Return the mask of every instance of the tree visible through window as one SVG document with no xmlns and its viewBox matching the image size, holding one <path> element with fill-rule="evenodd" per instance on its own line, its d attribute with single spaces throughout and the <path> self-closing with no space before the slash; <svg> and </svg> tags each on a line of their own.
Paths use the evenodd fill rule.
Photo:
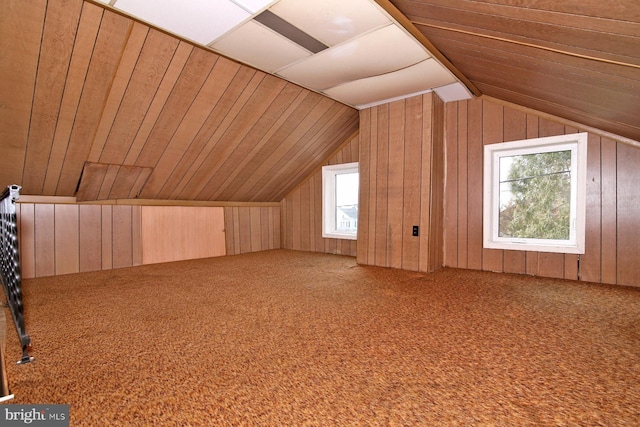
<svg viewBox="0 0 640 427">
<path fill-rule="evenodd" d="M 489 248 L 570 253 L 584 253 L 585 200 L 586 188 L 586 155 L 587 133 L 577 134 L 485 145 L 484 174 L 484 202 L 483 217 L 484 247 Z"/>
<path fill-rule="evenodd" d="M 358 163 L 350 163 L 326 166 L 322 168 L 323 194 L 323 225 L 322 234 L 324 238 L 357 239 L 359 178 Z"/>
</svg>

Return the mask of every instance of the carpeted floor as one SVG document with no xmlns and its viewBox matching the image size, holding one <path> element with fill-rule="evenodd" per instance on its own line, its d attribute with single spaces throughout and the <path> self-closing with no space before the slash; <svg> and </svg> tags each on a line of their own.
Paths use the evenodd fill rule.
<svg viewBox="0 0 640 427">
<path fill-rule="evenodd" d="M 357 266 L 354 258 L 279 250 L 251 254 L 29 280 L 23 283 L 27 329 L 32 339 L 34 363 L 18 366 L 12 362 L 21 356 L 15 331 L 9 331 L 7 348 L 9 381 L 16 398 L 8 403 L 70 403 L 71 426 L 478 426 L 640 426 L 640 289 L 598 285 L 514 275 L 445 269 L 429 275 L 390 269 Z"/>
</svg>

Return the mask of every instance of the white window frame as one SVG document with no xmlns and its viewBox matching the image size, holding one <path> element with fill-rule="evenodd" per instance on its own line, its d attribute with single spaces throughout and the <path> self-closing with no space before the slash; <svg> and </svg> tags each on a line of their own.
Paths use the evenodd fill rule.
<svg viewBox="0 0 640 427">
<path fill-rule="evenodd" d="M 586 203 L 587 151 L 588 133 L 583 133 L 572 134 L 484 145 L 484 152 L 483 239 L 484 248 L 579 254 L 584 254 Z M 541 239 L 504 237 L 499 237 L 499 212 L 500 196 L 499 183 L 500 179 L 499 172 L 500 157 L 504 157 L 557 151 L 571 150 L 571 199 L 570 222 L 570 236 L 568 240 Z"/>
<path fill-rule="evenodd" d="M 358 162 L 324 166 L 322 169 L 323 202 L 322 215 L 322 237 L 327 238 L 333 238 L 357 240 L 357 232 L 352 232 L 338 231 L 336 225 L 336 196 L 335 192 L 336 184 L 336 176 L 342 174 L 359 173 Z"/>
</svg>

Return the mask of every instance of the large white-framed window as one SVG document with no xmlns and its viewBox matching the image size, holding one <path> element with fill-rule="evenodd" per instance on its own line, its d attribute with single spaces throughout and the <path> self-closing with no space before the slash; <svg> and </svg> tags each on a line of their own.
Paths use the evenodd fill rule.
<svg viewBox="0 0 640 427">
<path fill-rule="evenodd" d="M 326 238 L 335 238 L 357 240 L 358 204 L 359 178 L 358 162 L 325 166 L 322 169 L 323 199 L 322 218 L 322 236 Z"/>
<path fill-rule="evenodd" d="M 483 235 L 485 248 L 583 254 L 584 248 L 586 199 L 587 132 L 485 145 L 484 153 Z"/>
</svg>

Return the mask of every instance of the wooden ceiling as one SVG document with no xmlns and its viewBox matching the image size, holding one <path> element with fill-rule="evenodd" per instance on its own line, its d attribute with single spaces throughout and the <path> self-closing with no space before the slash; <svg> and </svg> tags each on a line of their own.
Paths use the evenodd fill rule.
<svg viewBox="0 0 640 427">
<path fill-rule="evenodd" d="M 484 95 L 531 108 L 635 140 L 640 140 L 640 3 L 636 0 L 620 0 L 612 1 L 590 0 L 390 0 Z"/>
<path fill-rule="evenodd" d="M 0 171 L 0 185 L 21 184 L 25 195 L 78 196 L 79 200 L 130 198 L 254 202 L 278 202 L 344 142 L 358 134 L 358 111 L 303 88 L 191 44 L 108 9 L 93 0 L 1 0 L 0 5 L 0 135 L 3 159 Z M 637 0 L 604 1 L 598 0 L 390 0 L 393 5 L 416 27 L 481 93 L 639 141 L 640 137 L 640 7 Z M 375 0 L 388 9 L 389 0 Z"/>
<path fill-rule="evenodd" d="M 358 130 L 358 111 L 281 79 L 217 55 L 90 2 L 79 0 L 2 0 L 0 7 L 0 38 L 2 57 L 0 68 L 0 134 L 3 158 L 0 179 L 1 185 L 22 184 L 22 194 L 35 195 L 78 196 L 79 201 L 124 198 L 257 202 L 277 202 Z"/>
</svg>

